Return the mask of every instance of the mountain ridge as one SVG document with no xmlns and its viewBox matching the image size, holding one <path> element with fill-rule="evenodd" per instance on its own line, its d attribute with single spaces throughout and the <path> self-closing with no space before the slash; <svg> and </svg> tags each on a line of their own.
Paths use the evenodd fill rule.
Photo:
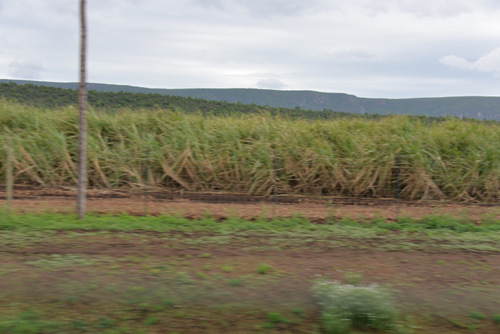
<svg viewBox="0 0 500 334">
<path fill-rule="evenodd" d="M 332 110 L 360 114 L 377 114 L 384 115 L 391 114 L 420 115 L 440 117 L 445 116 L 493 120 L 500 121 L 500 97 L 480 96 L 407 98 L 398 99 L 378 98 L 366 98 L 344 93 L 327 93 L 308 90 L 277 90 L 246 88 L 199 88 L 187 89 L 183 88 L 175 89 L 149 88 L 127 85 L 120 85 L 96 83 L 87 83 L 87 89 L 102 92 L 124 92 L 167 95 L 196 98 L 234 103 L 265 105 L 272 107 L 294 108 L 317 111 Z M 0 79 L 3 84 L 11 82 L 22 85 L 28 84 L 61 88 L 78 90 L 78 82 L 53 82 L 7 79 Z"/>
</svg>

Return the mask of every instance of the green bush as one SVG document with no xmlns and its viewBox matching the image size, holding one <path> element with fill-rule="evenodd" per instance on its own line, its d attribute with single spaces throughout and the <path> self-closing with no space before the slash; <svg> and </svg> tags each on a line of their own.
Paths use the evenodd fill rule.
<svg viewBox="0 0 500 334">
<path fill-rule="evenodd" d="M 473 311 L 469 313 L 469 317 L 475 319 L 479 320 L 483 320 L 486 319 L 486 316 L 480 312 L 476 311 Z"/>
<path fill-rule="evenodd" d="M 257 269 L 257 273 L 262 274 L 267 274 L 273 267 L 267 264 L 261 264 Z"/>
<path fill-rule="evenodd" d="M 289 321 L 289 320 L 283 317 L 280 313 L 276 312 L 269 312 L 267 316 L 268 316 L 268 319 L 269 323 L 275 324 L 282 323 L 288 323 Z"/>
<path fill-rule="evenodd" d="M 335 282 L 322 281 L 316 284 L 313 288 L 313 292 L 322 308 L 321 318 L 324 329 L 328 334 L 339 334 L 348 333 L 351 328 L 362 329 L 383 330 L 393 328 L 396 319 L 397 311 L 393 304 L 393 300 L 390 292 L 386 289 L 377 285 L 360 286 L 358 285 L 342 284 Z"/>
</svg>

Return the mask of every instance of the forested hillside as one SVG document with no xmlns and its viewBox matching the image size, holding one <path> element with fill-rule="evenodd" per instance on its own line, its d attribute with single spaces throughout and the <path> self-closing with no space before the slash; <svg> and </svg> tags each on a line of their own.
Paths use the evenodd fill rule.
<svg viewBox="0 0 500 334">
<path fill-rule="evenodd" d="M 326 93 L 311 91 L 285 91 L 258 89 L 155 89 L 122 85 L 116 85 L 92 83 L 88 83 L 88 89 L 98 92 L 112 92 L 117 93 L 121 92 L 164 95 L 182 97 L 187 97 L 204 100 L 253 105 L 250 109 L 264 107 L 268 108 L 288 109 L 287 113 L 294 114 L 296 109 L 316 111 L 337 111 L 363 115 L 368 114 L 386 115 L 390 114 L 421 115 L 438 117 L 453 116 L 453 117 L 500 121 L 500 97 L 453 97 L 431 98 L 394 99 L 374 98 L 360 98 L 353 95 L 337 93 Z M 22 85 L 29 84 L 37 86 L 45 86 L 75 90 L 79 87 L 77 83 L 64 83 L 0 79 L 0 83 L 7 83 L 12 82 Z M 222 106 L 227 110 L 228 104 L 209 104 L 209 109 L 214 110 Z M 313 117 L 321 116 L 324 114 L 313 114 Z M 330 112 L 325 117 L 331 117 Z"/>
<path fill-rule="evenodd" d="M 144 109 L 157 108 L 188 112 L 200 112 L 204 114 L 225 115 L 232 115 L 252 113 L 267 113 L 273 115 L 280 115 L 295 118 L 320 119 L 326 119 L 342 117 L 355 117 L 351 113 L 328 110 L 319 111 L 303 110 L 299 108 L 277 108 L 252 104 L 232 103 L 195 98 L 165 95 L 124 92 L 100 92 L 93 90 L 88 91 L 88 102 L 91 107 L 99 109 Z M 30 84 L 19 85 L 14 83 L 0 83 L 0 97 L 9 100 L 41 108 L 54 108 L 77 104 L 78 92 L 73 89 L 67 89 L 45 86 L 38 86 Z M 361 115 L 365 118 L 378 118 L 378 115 Z"/>
</svg>

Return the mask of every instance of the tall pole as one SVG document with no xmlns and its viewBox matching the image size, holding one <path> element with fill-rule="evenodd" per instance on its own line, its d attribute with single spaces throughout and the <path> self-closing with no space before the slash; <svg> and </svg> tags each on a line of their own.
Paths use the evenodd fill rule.
<svg viewBox="0 0 500 334">
<path fill-rule="evenodd" d="M 86 208 L 87 169 L 86 139 L 87 135 L 87 100 L 86 77 L 86 11 L 85 13 L 86 5 L 85 0 L 80 0 L 80 29 L 81 33 L 80 54 L 80 73 L 79 96 L 78 102 L 79 108 L 79 151 L 78 174 L 77 208 L 78 218 L 82 220 L 85 216 Z"/>
</svg>

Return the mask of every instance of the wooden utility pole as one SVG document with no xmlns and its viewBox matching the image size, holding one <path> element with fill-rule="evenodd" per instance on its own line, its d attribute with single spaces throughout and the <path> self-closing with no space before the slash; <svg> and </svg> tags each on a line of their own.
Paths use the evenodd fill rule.
<svg viewBox="0 0 500 334">
<path fill-rule="evenodd" d="M 86 206 L 87 174 L 87 157 L 86 150 L 87 128 L 87 98 L 86 75 L 86 0 L 80 0 L 80 29 L 81 33 L 80 54 L 80 73 L 79 96 L 78 105 L 79 103 L 79 151 L 78 174 L 77 209 L 78 217 L 80 219 L 85 218 Z"/>
</svg>

